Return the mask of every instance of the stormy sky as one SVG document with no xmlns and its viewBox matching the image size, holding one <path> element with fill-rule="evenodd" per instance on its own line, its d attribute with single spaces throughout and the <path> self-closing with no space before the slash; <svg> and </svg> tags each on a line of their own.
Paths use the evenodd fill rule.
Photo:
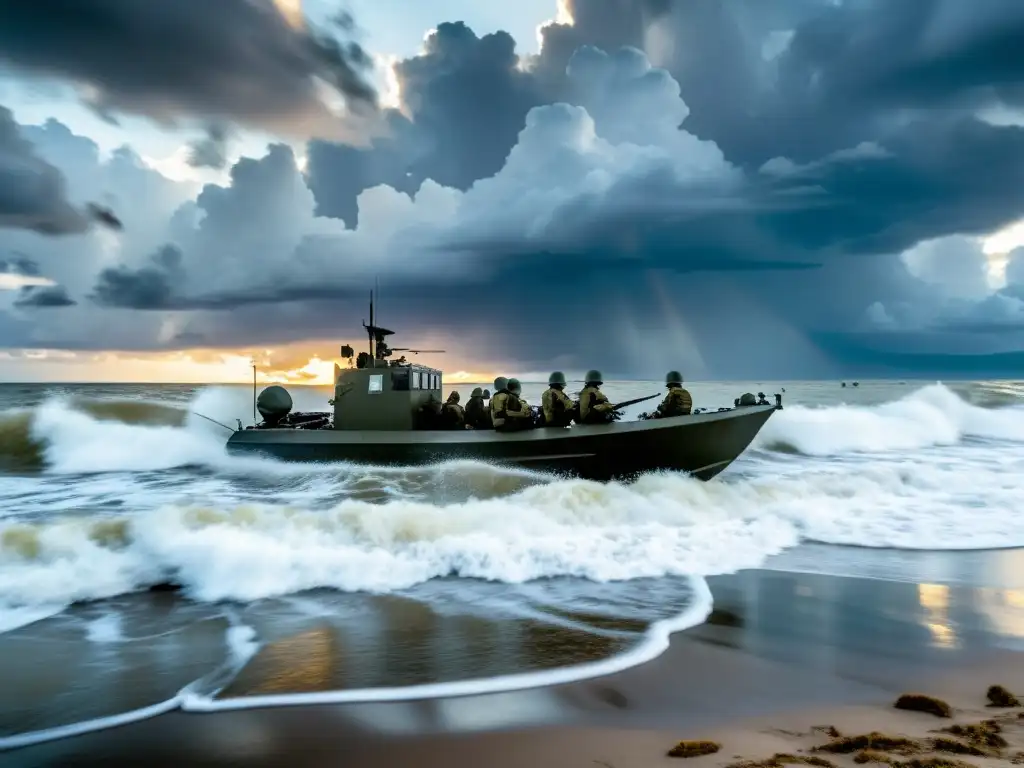
<svg viewBox="0 0 1024 768">
<path fill-rule="evenodd" d="M 607 378 L 656 376 L 679 367 L 691 378 L 779 378 L 871 376 L 1024 376 L 1024 225 L 1024 154 L 1024 5 L 1017 0 L 573 0 L 552 5 L 539 47 L 498 29 L 477 31 L 462 17 L 437 18 L 419 50 L 401 54 L 369 47 L 387 18 L 320 2 L 304 22 L 265 0 L 137 2 L 133 0 L 0 0 L 0 73 L 52 100 L 56 116 L 69 97 L 121 134 L 121 146 L 110 153 L 82 130 L 60 120 L 20 123 L 17 103 L 0 110 L 0 341 L 12 366 L 40 349 L 76 354 L 312 348 L 331 357 L 340 342 L 356 341 L 370 286 L 379 279 L 386 325 L 402 332 L 397 345 L 443 344 L 458 367 L 515 372 L 601 367 Z M 145 157 L 139 125 L 179 138 L 181 167 L 214 176 L 175 175 Z M 515 30 L 525 28 L 514 1 L 495 2 Z"/>
</svg>

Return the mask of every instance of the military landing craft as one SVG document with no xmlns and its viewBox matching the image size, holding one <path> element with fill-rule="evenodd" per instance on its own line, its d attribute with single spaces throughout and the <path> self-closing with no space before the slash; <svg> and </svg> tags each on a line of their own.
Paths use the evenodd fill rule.
<svg viewBox="0 0 1024 768">
<path fill-rule="evenodd" d="M 735 400 L 733 407 L 668 418 L 560 428 L 544 427 L 514 432 L 466 429 L 440 430 L 423 417 L 442 403 L 442 370 L 390 357 L 395 352 L 385 342 L 394 332 L 375 325 L 371 295 L 369 325 L 362 323 L 369 336 L 369 351 L 355 355 L 350 345 L 340 348 L 350 367 L 334 366 L 335 395 L 329 403 L 334 412 L 293 413 L 291 396 L 281 386 L 266 387 L 255 401 L 263 422 L 243 428 L 240 421 L 227 443 L 229 452 L 263 454 L 283 460 L 351 463 L 380 466 L 422 466 L 463 458 L 603 481 L 629 479 L 641 473 L 661 470 L 682 471 L 702 480 L 711 479 L 735 460 L 746 448 L 774 412 L 782 407 L 780 394 L 775 395 L 775 405 L 747 394 Z"/>
</svg>

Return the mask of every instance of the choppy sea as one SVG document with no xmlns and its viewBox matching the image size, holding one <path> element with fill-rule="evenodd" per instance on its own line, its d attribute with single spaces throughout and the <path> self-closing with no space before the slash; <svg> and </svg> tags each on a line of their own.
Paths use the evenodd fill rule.
<svg viewBox="0 0 1024 768">
<path fill-rule="evenodd" d="M 785 409 L 773 416 L 746 454 L 708 484 L 670 473 L 645 476 L 632 483 L 601 485 L 466 462 L 415 469 L 293 464 L 225 455 L 225 430 L 195 414 L 226 422 L 251 422 L 252 390 L 244 386 L 72 385 L 0 385 L 0 679 L 14 695 L 0 697 L 0 746 L 14 746 L 145 717 L 174 708 L 205 711 L 280 703 L 393 699 L 530 686 L 591 675 L 636 664 L 662 651 L 669 633 L 704 621 L 713 604 L 704 577 L 757 567 L 919 578 L 924 565 L 906 550 L 973 550 L 1024 546 L 1024 382 L 943 383 L 870 381 L 843 388 L 839 382 L 696 383 L 688 385 L 697 406 L 728 405 L 744 391 L 784 392 Z M 658 382 L 611 382 L 604 387 L 614 402 L 662 391 Z M 293 387 L 296 410 L 326 410 L 327 390 Z M 538 403 L 543 384 L 523 384 L 527 400 Z M 866 547 L 888 556 L 861 557 Z"/>
</svg>

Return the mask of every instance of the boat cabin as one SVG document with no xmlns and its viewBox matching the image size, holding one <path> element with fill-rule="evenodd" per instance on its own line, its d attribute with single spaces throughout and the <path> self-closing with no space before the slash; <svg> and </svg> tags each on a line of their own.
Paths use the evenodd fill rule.
<svg viewBox="0 0 1024 768">
<path fill-rule="evenodd" d="M 408 362 L 404 356 L 394 360 L 387 359 L 396 351 L 406 351 L 416 354 L 423 352 L 443 352 L 443 350 L 403 350 L 390 348 L 384 340 L 395 332 L 374 325 L 374 308 L 371 294 L 370 311 L 370 324 L 362 323 L 369 336 L 369 352 L 361 352 L 356 356 L 351 346 L 346 345 L 341 348 L 341 358 L 349 360 L 349 367 L 334 366 L 333 429 L 338 430 L 412 430 L 417 428 L 423 407 L 432 401 L 439 406 L 442 401 L 442 371 L 431 367 Z"/>
<path fill-rule="evenodd" d="M 408 362 L 378 367 L 344 368 L 335 365 L 335 384 L 333 425 L 335 430 L 412 430 L 416 428 L 420 409 L 430 401 L 441 403 L 442 371 Z"/>
</svg>

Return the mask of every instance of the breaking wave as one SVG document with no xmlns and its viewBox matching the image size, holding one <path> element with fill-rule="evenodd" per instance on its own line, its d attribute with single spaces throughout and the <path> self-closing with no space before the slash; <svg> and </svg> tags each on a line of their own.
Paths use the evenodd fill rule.
<svg viewBox="0 0 1024 768">
<path fill-rule="evenodd" d="M 879 406 L 788 407 L 771 419 L 738 469 L 709 484 L 670 474 L 653 474 L 626 485 L 561 480 L 469 462 L 411 470 L 287 464 L 265 459 L 227 456 L 220 428 L 191 415 L 190 407 L 220 417 L 237 410 L 240 394 L 212 388 L 184 407 L 134 402 L 94 403 L 60 399 L 1 416 L 0 447 L 8 465 L 31 466 L 45 477 L 75 475 L 73 489 L 46 495 L 35 515 L 18 502 L 16 476 L 0 519 L 0 611 L 9 627 L 15 611 L 27 617 L 77 601 L 99 599 L 170 582 L 182 586 L 196 601 L 249 600 L 323 586 L 348 591 L 392 591 L 448 575 L 511 582 L 556 576 L 617 580 L 675 574 L 706 575 L 756 566 L 765 558 L 803 540 L 870 546 L 942 549 L 1002 547 L 1024 544 L 1024 523 L 1017 514 L 1024 451 L 983 450 L 988 443 L 1024 442 L 1024 407 L 980 408 L 938 383 Z M 159 470 L 199 467 L 188 483 L 169 483 Z M 975 440 L 980 446 L 950 462 L 941 449 Z M 961 512 L 966 502 L 975 509 L 969 520 Z"/>
<path fill-rule="evenodd" d="M 708 484 L 672 474 L 651 474 L 629 484 L 561 480 L 469 462 L 415 470 L 370 470 L 334 465 L 300 465 L 226 456 L 218 429 L 180 410 L 182 426 L 171 426 L 173 408 L 81 408 L 66 400 L 47 401 L 30 414 L 8 416 L 7 446 L 37 446 L 38 463 L 49 476 L 75 473 L 82 478 L 66 505 L 49 499 L 48 514 L 0 518 L 0 613 L 36 611 L 174 582 L 197 601 L 251 600 L 324 586 L 347 591 L 389 592 L 447 575 L 515 583 L 555 575 L 606 581 L 681 574 L 707 575 L 756 566 L 767 557 L 804 540 L 868 546 L 939 550 L 1024 545 L 1024 522 L 1018 515 L 1024 451 L 971 451 L 951 462 L 939 449 L 967 440 L 1024 442 L 1024 408 L 985 409 L 969 404 L 942 385 L 932 385 L 880 406 L 788 407 L 771 420 L 740 470 Z M 134 479 L 184 465 L 208 468 L 187 490 Z M 231 410 L 222 393 L 214 389 L 199 396 L 204 411 Z M 82 502 L 92 482 L 97 496 L 122 496 L 112 507 Z M 785 452 L 831 458 L 826 462 L 788 459 Z M 976 509 L 969 518 L 961 513 L 966 502 Z"/>
<path fill-rule="evenodd" d="M 765 449 L 811 456 L 837 456 L 853 452 L 893 452 L 954 445 L 970 438 L 1024 442 L 1024 390 L 1006 389 L 984 398 L 986 402 L 1005 407 L 982 407 L 968 402 L 940 383 L 916 391 L 899 400 L 875 406 L 790 406 L 768 422 L 759 434 L 754 446 Z"/>
</svg>

